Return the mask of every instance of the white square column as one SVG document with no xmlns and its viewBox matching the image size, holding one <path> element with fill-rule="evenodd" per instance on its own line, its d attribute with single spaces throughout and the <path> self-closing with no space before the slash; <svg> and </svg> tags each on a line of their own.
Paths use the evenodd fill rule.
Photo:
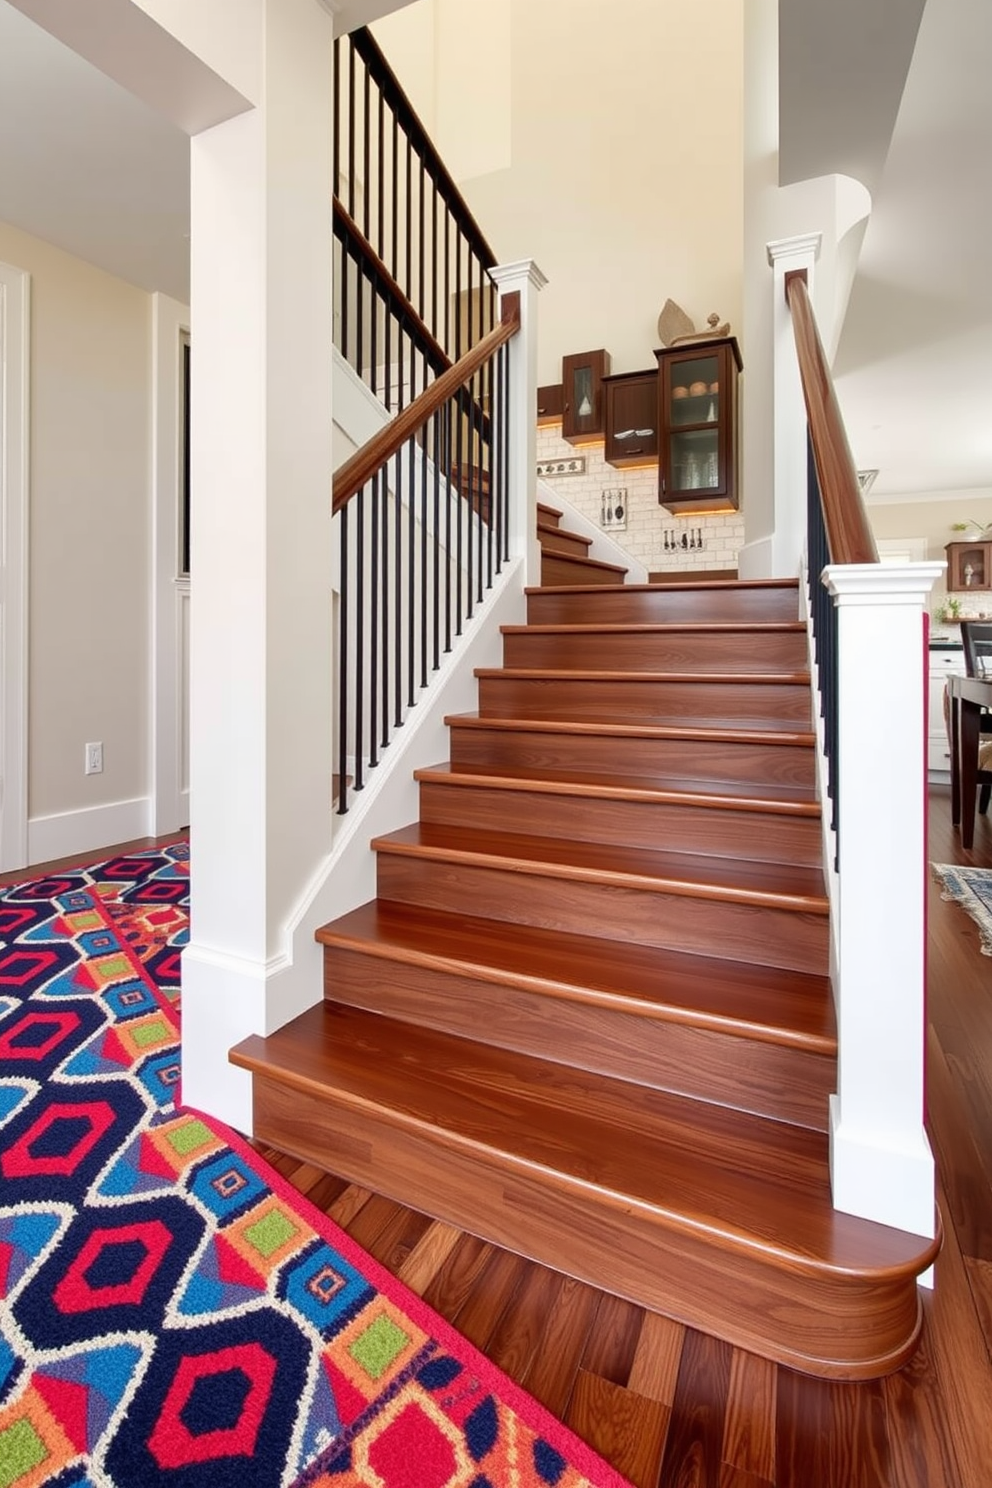
<svg viewBox="0 0 992 1488">
<path fill-rule="evenodd" d="M 309 999 L 293 982 L 307 981 L 311 1002 L 319 990 L 319 957 L 292 966 L 288 931 L 293 917 L 330 846 L 331 816 L 331 383 L 332 19 L 314 0 L 260 0 L 243 18 L 257 33 L 261 83 L 258 107 L 196 135 L 191 144 L 191 531 L 190 792 L 192 876 L 191 941 L 183 960 L 183 1099 L 245 1130 L 250 1129 L 250 1078 L 228 1064 L 228 1048 L 250 1032 L 268 1032 Z"/>
</svg>

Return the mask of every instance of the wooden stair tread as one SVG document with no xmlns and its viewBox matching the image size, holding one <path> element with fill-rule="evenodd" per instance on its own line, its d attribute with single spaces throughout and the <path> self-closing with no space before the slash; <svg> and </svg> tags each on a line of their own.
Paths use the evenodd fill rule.
<svg viewBox="0 0 992 1488">
<path fill-rule="evenodd" d="M 798 590 L 798 579 L 753 579 L 695 580 L 687 579 L 681 584 L 629 584 L 622 586 L 627 594 L 643 592 L 668 594 L 681 589 L 726 591 L 731 590 Z M 575 585 L 572 591 L 577 593 L 586 592 L 592 594 L 602 593 L 601 587 Z M 524 591 L 525 595 L 545 593 L 546 586 L 527 586 Z M 556 589 L 556 593 L 568 592 L 568 589 Z"/>
<path fill-rule="evenodd" d="M 570 541 L 583 545 L 587 548 L 592 546 L 593 538 L 579 534 L 562 527 L 548 523 L 543 523 L 539 521 L 537 525 L 538 536 L 543 533 L 556 538 L 565 538 Z M 557 552 L 555 556 L 562 556 Z"/>
<path fill-rule="evenodd" d="M 313 1008 L 267 1038 L 252 1036 L 232 1050 L 232 1062 L 296 1090 L 371 1110 L 401 1126 L 431 1131 L 454 1150 L 468 1150 L 484 1161 L 526 1170 L 556 1188 L 593 1200 L 617 1213 L 638 1213 L 665 1229 L 696 1234 L 733 1252 L 759 1249 L 796 1272 L 882 1278 L 914 1273 L 937 1244 L 835 1211 L 830 1198 L 827 1136 L 784 1123 L 637 1086 L 357 1010 L 324 1003 Z"/>
<path fill-rule="evenodd" d="M 592 568 L 606 572 L 614 573 L 619 576 L 618 583 L 622 583 L 622 576 L 626 574 L 627 570 L 624 566 L 613 564 L 597 559 L 565 553 L 556 552 L 552 554 L 544 553 L 545 559 L 552 558 L 557 562 L 575 565 L 578 571 L 584 568 Z M 594 587 L 599 588 L 605 587 L 600 585 Z"/>
<path fill-rule="evenodd" d="M 638 714 L 637 726 L 644 727 L 662 737 L 718 739 L 722 741 L 773 742 L 787 736 L 797 743 L 814 744 L 815 736 L 810 732 L 796 730 L 796 720 L 768 715 L 735 717 L 732 724 L 714 725 L 712 718 L 698 717 L 692 714 L 671 712 L 666 709 L 664 713 Z M 523 729 L 543 723 L 558 731 L 588 723 L 593 729 L 623 724 L 629 715 L 608 711 L 572 711 L 556 705 L 553 716 L 531 716 L 521 713 L 513 717 L 489 711 L 481 715 L 483 722 L 496 724 L 502 721 Z"/>
<path fill-rule="evenodd" d="M 632 777 L 564 771 L 556 768 L 553 774 L 525 767 L 444 763 L 416 770 L 413 777 L 419 781 L 441 780 L 454 786 L 485 786 L 498 790 L 519 790 L 652 803 L 665 802 L 728 810 L 819 817 L 822 811 L 814 787 L 789 784 L 699 780 L 688 777 Z"/>
<path fill-rule="evenodd" d="M 474 675 L 479 679 L 491 679 L 578 682 L 608 684 L 614 682 L 625 684 L 637 682 L 686 684 L 699 683 L 749 686 L 810 686 L 809 672 L 779 672 L 739 673 L 718 671 L 696 672 L 674 672 L 532 668 L 480 668 L 475 669 Z"/>
<path fill-rule="evenodd" d="M 443 971 L 514 985 L 550 994 L 561 1000 L 609 1005 L 650 1018 L 739 1034 L 765 1042 L 807 1049 L 833 1057 L 837 1049 L 832 995 L 827 978 L 813 974 L 769 968 L 625 942 L 617 942 L 377 900 L 364 905 L 319 929 L 316 937 L 324 946 L 344 947 L 396 961 L 412 961 Z"/>
<path fill-rule="evenodd" d="M 721 621 L 693 622 L 684 620 L 668 622 L 609 622 L 506 624 L 499 626 L 503 635 L 531 634 L 550 635 L 605 634 L 619 637 L 643 635 L 713 634 L 730 638 L 739 635 L 772 633 L 776 634 L 805 633 L 806 627 L 802 621 Z"/>
<path fill-rule="evenodd" d="M 517 730 L 554 733 L 582 733 L 637 738 L 675 738 L 707 742 L 737 742 L 767 744 L 783 744 L 810 749 L 815 745 L 815 734 L 810 731 L 796 729 L 783 720 L 780 728 L 776 720 L 764 720 L 752 726 L 736 723 L 731 727 L 692 720 L 666 718 L 666 722 L 630 723 L 608 717 L 557 718 L 553 719 L 492 717 L 474 713 L 445 716 L 445 725 L 471 728 Z"/>
<path fill-rule="evenodd" d="M 419 822 L 372 840 L 372 850 L 490 866 L 513 872 L 528 872 L 729 902 L 766 905 L 802 913 L 826 915 L 829 911 L 820 870 L 753 860 L 731 860 L 694 854 L 653 851 L 590 842 L 499 833 Z"/>
<path fill-rule="evenodd" d="M 564 510 L 556 508 L 545 502 L 537 501 L 537 509 L 539 513 L 560 519 L 564 514 Z"/>
</svg>

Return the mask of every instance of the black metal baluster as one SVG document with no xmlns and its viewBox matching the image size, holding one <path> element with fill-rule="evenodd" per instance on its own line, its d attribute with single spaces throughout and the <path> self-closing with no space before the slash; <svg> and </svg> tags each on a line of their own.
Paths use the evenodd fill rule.
<svg viewBox="0 0 992 1488">
<path fill-rule="evenodd" d="M 348 639 L 349 635 L 348 618 L 349 589 L 348 576 L 348 505 L 339 512 L 340 578 L 338 613 L 338 763 L 339 782 L 338 815 L 346 814 L 348 807 L 347 769 L 349 720 L 348 715 Z"/>
<path fill-rule="evenodd" d="M 388 463 L 382 468 L 380 493 L 382 506 L 381 520 L 382 572 L 381 598 L 382 608 L 381 639 L 381 714 L 382 729 L 381 746 L 384 750 L 390 742 L 389 714 L 390 686 L 389 666 L 390 658 L 390 634 L 389 579 L 390 575 Z"/>
<path fill-rule="evenodd" d="M 377 204 L 378 232 L 377 239 L 379 259 L 385 260 L 385 101 L 381 88 L 378 92 L 377 151 L 378 162 L 377 167 Z"/>
<path fill-rule="evenodd" d="M 420 649 L 421 669 L 420 684 L 421 688 L 426 687 L 428 678 L 428 625 L 427 621 L 428 607 L 428 468 L 427 427 L 423 426 L 420 432 L 421 462 L 421 517 L 420 564 L 421 602 L 420 606 L 421 628 L 421 640 Z"/>
<path fill-rule="evenodd" d="M 363 486 L 352 499 L 355 505 L 356 532 L 355 597 L 355 714 L 354 728 L 355 748 L 355 791 L 364 789 L 364 765 L 363 761 L 365 692 L 364 683 L 364 618 L 365 614 L 364 591 L 365 516 L 364 503 L 365 489 Z"/>
<path fill-rule="evenodd" d="M 405 194 L 406 280 L 406 290 L 409 297 L 412 280 L 412 145 L 408 135 L 407 140 Z M 414 365 L 413 349 L 411 344 L 410 373 L 410 396 L 411 402 L 415 394 L 413 375 Z"/>
<path fill-rule="evenodd" d="M 432 301 L 431 324 L 432 333 L 437 340 L 438 318 L 438 186 L 436 173 L 432 173 L 432 244 L 431 277 Z"/>
<path fill-rule="evenodd" d="M 392 219 L 391 223 L 392 235 L 391 269 L 394 280 L 398 278 L 399 268 L 399 212 L 398 208 L 399 194 L 399 124 L 396 112 L 392 110 L 392 142 L 391 205 Z"/>
<path fill-rule="evenodd" d="M 363 229 L 366 240 L 371 241 L 370 221 L 371 217 L 370 182 L 371 164 L 371 76 L 367 66 L 364 71 L 363 86 L 363 104 L 364 126 L 362 143 L 363 147 L 363 178 L 362 187 L 363 209 Z"/>
<path fill-rule="evenodd" d="M 509 346 L 505 344 L 501 349 L 503 364 L 503 398 L 502 431 L 504 453 L 503 464 L 503 489 L 502 493 L 503 513 L 503 559 L 508 561 L 510 549 L 509 515 L 510 511 L 510 483 L 511 403 L 510 394 L 511 372 L 511 360 Z"/>
<path fill-rule="evenodd" d="M 415 699 L 415 651 L 416 617 L 416 454 L 416 437 L 411 437 L 407 444 L 409 465 L 408 472 L 408 525 L 409 531 L 408 554 L 408 643 L 407 650 L 408 668 L 408 706 L 413 707 Z M 411 367 L 414 358 L 411 351 Z"/>
<path fill-rule="evenodd" d="M 355 369 L 360 377 L 364 380 L 365 356 L 364 321 L 364 309 L 366 280 L 365 265 L 356 263 L 356 286 L 355 309 L 356 314 L 355 335 L 355 352 L 356 356 Z"/>
<path fill-rule="evenodd" d="M 483 408 L 488 411 L 489 421 L 488 440 L 483 451 L 488 457 L 488 492 L 486 506 L 487 531 L 486 536 L 486 587 L 491 589 L 493 581 L 493 549 L 495 520 L 494 505 L 495 498 L 494 483 L 494 412 L 492 394 L 492 385 L 493 362 L 489 361 L 482 370 L 482 394 Z M 482 304 L 480 299 L 480 317 L 482 312 Z M 483 328 L 480 323 L 480 335 Z"/>
<path fill-rule="evenodd" d="M 457 398 L 453 400 L 456 421 L 455 442 L 454 480 L 456 488 L 456 515 L 457 519 L 455 579 L 456 591 L 455 620 L 456 635 L 461 635 L 463 626 L 463 567 L 464 545 L 463 537 L 466 501 L 462 475 L 463 441 L 463 429 L 464 419 L 461 402 Z"/>
<path fill-rule="evenodd" d="M 341 323 L 340 332 L 341 344 L 340 348 L 341 354 L 345 361 L 349 361 L 349 301 L 348 288 L 350 256 L 346 245 L 342 245 L 341 302 Z"/>
<path fill-rule="evenodd" d="M 455 405 L 453 401 L 449 401 L 445 408 L 444 439 L 444 465 L 446 477 L 445 494 L 445 581 L 444 586 L 445 640 L 444 649 L 446 653 L 450 652 L 452 639 L 451 616 L 451 563 L 452 541 L 452 505 L 456 497 L 452 474 L 452 418 Z"/>
<path fill-rule="evenodd" d="M 444 221 L 444 339 L 443 344 L 445 352 L 450 356 L 451 346 L 450 323 L 450 226 L 451 222 L 450 213 L 446 211 Z"/>
<path fill-rule="evenodd" d="M 370 483 L 370 543 L 369 566 L 370 582 L 369 625 L 369 684 L 368 693 L 370 769 L 378 765 L 379 646 L 379 475 L 374 475 Z"/>
<path fill-rule="evenodd" d="M 441 524 L 440 503 L 440 485 L 442 454 L 440 433 L 441 427 L 440 412 L 435 412 L 432 425 L 434 478 L 433 476 L 433 518 L 434 534 L 433 538 L 432 633 L 432 644 L 433 670 L 438 670 L 440 663 L 440 528 Z"/>
<path fill-rule="evenodd" d="M 348 214 L 354 221 L 355 215 L 355 154 L 356 142 L 355 97 L 356 54 L 354 43 L 349 37 L 349 74 L 348 109 Z"/>
<path fill-rule="evenodd" d="M 402 451 L 398 451 L 394 458 L 395 547 L 394 569 L 395 575 L 394 617 L 394 666 L 395 708 L 394 721 L 397 728 L 403 724 L 402 684 L 403 600 L 403 562 L 402 543 L 403 527 L 402 520 L 403 510 Z"/>
<path fill-rule="evenodd" d="M 423 156 L 419 156 L 420 168 L 418 202 L 419 202 L 418 231 L 418 275 L 419 295 L 417 307 L 421 320 L 426 322 L 427 316 L 425 280 L 426 267 L 425 192 L 426 167 Z"/>
<path fill-rule="evenodd" d="M 493 365 L 490 417 L 490 508 L 491 528 L 495 541 L 495 570 L 498 575 L 502 568 L 502 503 L 501 494 L 503 471 L 502 415 L 503 353 L 504 347 L 499 347 Z"/>
</svg>

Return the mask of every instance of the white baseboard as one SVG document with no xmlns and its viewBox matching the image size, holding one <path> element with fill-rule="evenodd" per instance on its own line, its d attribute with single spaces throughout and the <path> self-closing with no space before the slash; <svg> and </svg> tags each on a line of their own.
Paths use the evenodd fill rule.
<svg viewBox="0 0 992 1488">
<path fill-rule="evenodd" d="M 105 847 L 150 835 L 150 820 L 151 802 L 149 796 L 28 819 L 28 865 L 100 851 Z"/>
</svg>

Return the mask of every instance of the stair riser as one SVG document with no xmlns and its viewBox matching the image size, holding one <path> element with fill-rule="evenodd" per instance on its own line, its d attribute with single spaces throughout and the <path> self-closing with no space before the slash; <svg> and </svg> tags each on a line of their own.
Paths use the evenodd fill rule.
<svg viewBox="0 0 992 1488">
<path fill-rule="evenodd" d="M 511 668 L 563 670 L 595 670 L 706 673 L 768 673 L 805 671 L 807 664 L 806 636 L 797 633 L 755 632 L 728 637 L 725 633 L 680 633 L 674 636 L 646 632 L 618 635 L 607 632 L 562 632 L 551 634 L 534 631 L 504 635 L 503 664 Z"/>
<path fill-rule="evenodd" d="M 598 567 L 578 559 L 572 559 L 560 554 L 542 553 L 541 564 L 541 583 L 545 586 L 574 585 L 578 583 L 584 585 L 611 586 L 623 583 L 623 572 L 620 568 Z"/>
<path fill-rule="evenodd" d="M 484 717 L 564 719 L 602 718 L 663 721 L 667 718 L 689 718 L 704 723 L 718 722 L 727 726 L 760 726 L 765 721 L 790 723 L 797 731 L 810 729 L 810 689 L 808 684 L 756 684 L 683 681 L 659 682 L 627 677 L 605 680 L 558 678 L 521 679 L 496 676 L 479 678 L 479 713 Z"/>
<path fill-rule="evenodd" d="M 543 526 L 548 526 L 559 527 L 562 517 L 562 513 L 555 509 L 547 506 L 539 502 L 537 508 L 537 514 L 539 523 Z"/>
<path fill-rule="evenodd" d="M 825 1131 L 829 1096 L 836 1088 L 836 1064 L 833 1057 L 625 1011 L 604 998 L 602 1006 L 558 997 L 501 980 L 450 973 L 413 961 L 387 958 L 333 945 L 325 949 L 325 999 L 467 1038 L 478 1038 L 482 1022 L 487 1043 L 609 1076 Z"/>
<path fill-rule="evenodd" d="M 377 863 L 379 897 L 413 905 L 617 940 L 630 939 L 644 944 L 820 974 L 827 973 L 828 941 L 826 917 L 751 904 L 740 904 L 521 871 L 510 871 L 406 853 L 395 853 L 379 848 Z"/>
<path fill-rule="evenodd" d="M 590 542 L 559 528 L 551 532 L 541 530 L 538 535 L 542 554 L 562 554 L 582 558 L 588 557 Z"/>
<path fill-rule="evenodd" d="M 655 803 L 459 785 L 423 780 L 420 786 L 420 817 L 424 822 L 626 846 L 692 852 L 818 867 L 822 860 L 821 824 L 817 818 L 698 807 L 665 802 Z"/>
<path fill-rule="evenodd" d="M 570 1180 L 547 1181 L 524 1165 L 479 1143 L 466 1144 L 409 1124 L 366 1103 L 356 1104 L 330 1090 L 316 1094 L 255 1074 L 253 1131 L 256 1138 L 507 1248 L 756 1353 L 827 1378 L 867 1379 L 898 1368 L 913 1351 L 921 1322 L 915 1278 L 869 1279 L 790 1271 L 774 1264 L 758 1247 L 732 1246 L 701 1231 L 690 1231 Z"/>
<path fill-rule="evenodd" d="M 689 780 L 726 781 L 793 785 L 811 788 L 815 782 L 815 762 L 812 747 L 714 740 L 637 738 L 518 729 L 459 728 L 455 723 L 450 729 L 452 765 L 515 767 L 550 772 L 556 770 L 648 779 L 681 775 Z"/>
<path fill-rule="evenodd" d="M 530 624 L 580 624 L 793 621 L 798 619 L 798 601 L 796 588 L 715 589 L 685 590 L 662 586 L 650 590 L 627 586 L 592 596 L 581 594 L 528 594 L 527 619 Z M 573 571 L 570 584 L 585 584 Z"/>
</svg>

